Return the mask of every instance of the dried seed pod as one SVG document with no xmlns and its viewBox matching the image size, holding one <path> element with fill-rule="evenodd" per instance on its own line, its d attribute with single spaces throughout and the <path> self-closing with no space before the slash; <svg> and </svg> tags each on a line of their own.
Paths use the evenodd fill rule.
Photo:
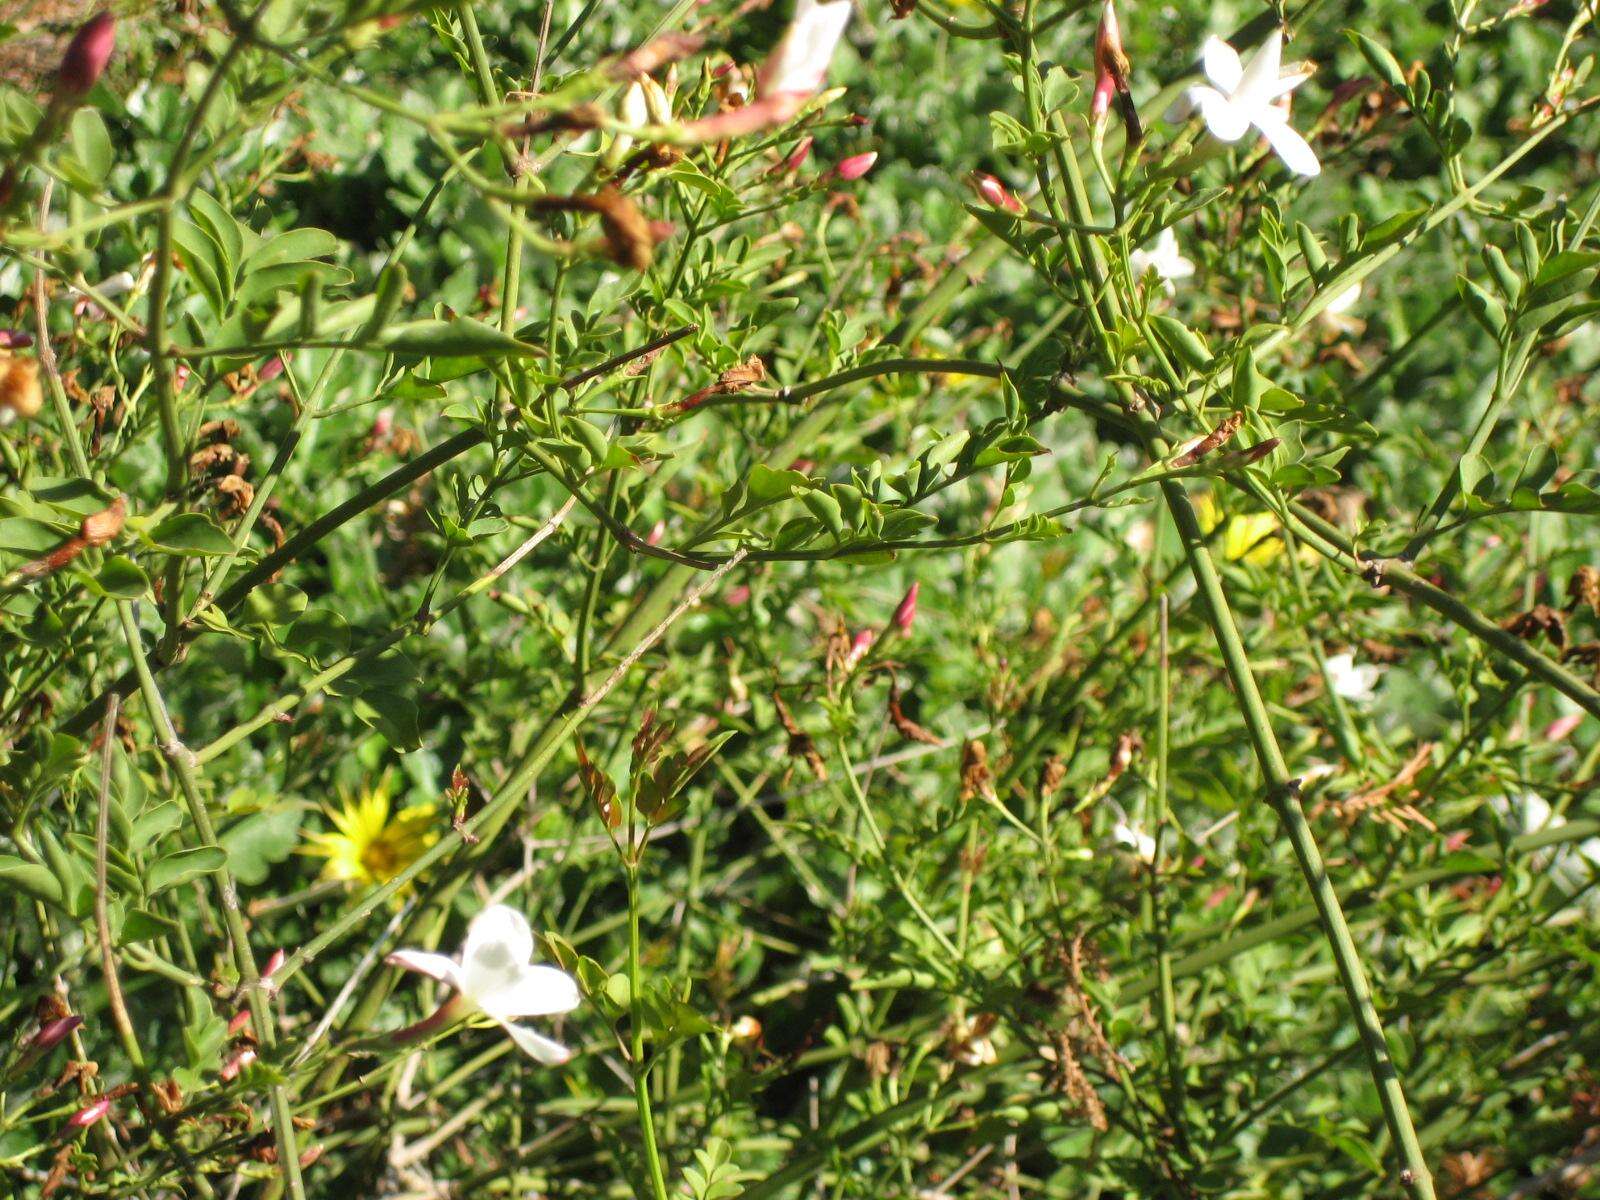
<svg viewBox="0 0 1600 1200">
<path fill-rule="evenodd" d="M 101 546 L 115 538 L 123 530 L 126 514 L 126 498 L 119 495 L 110 506 L 84 518 L 80 527 L 80 536 L 88 546 Z"/>
<path fill-rule="evenodd" d="M 0 359 L 0 425 L 18 419 L 27 420 L 37 415 L 44 403 L 38 377 L 38 362 L 31 358 Z"/>
</svg>

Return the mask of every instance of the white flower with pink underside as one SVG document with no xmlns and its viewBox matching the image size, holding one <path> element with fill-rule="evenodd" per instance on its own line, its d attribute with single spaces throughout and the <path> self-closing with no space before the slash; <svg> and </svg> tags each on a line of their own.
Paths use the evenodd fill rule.
<svg viewBox="0 0 1600 1200">
<path fill-rule="evenodd" d="M 1283 32 L 1274 31 L 1246 65 L 1230 45 L 1216 37 L 1208 38 L 1203 49 L 1203 69 L 1211 85 L 1190 85 L 1167 113 L 1168 120 L 1184 120 L 1198 110 L 1210 133 L 1222 142 L 1237 143 L 1253 129 L 1263 136 L 1290 170 L 1305 177 L 1320 174 L 1320 163 L 1312 147 L 1289 124 L 1286 108 L 1287 96 L 1310 77 L 1306 72 L 1283 73 L 1281 58 Z"/>
<path fill-rule="evenodd" d="M 500 904 L 482 910 L 470 924 L 459 958 L 418 950 L 399 950 L 387 957 L 390 964 L 431 977 L 452 987 L 455 993 L 432 1017 L 393 1036 L 402 1040 L 433 1032 L 459 1020 L 484 1017 L 502 1028 L 523 1051 L 545 1065 L 560 1065 L 573 1055 L 570 1049 L 517 1022 L 520 1018 L 555 1015 L 571 1011 L 581 1002 L 578 987 L 572 977 L 555 967 L 530 962 L 535 944 L 531 928 L 520 912 Z"/>
</svg>

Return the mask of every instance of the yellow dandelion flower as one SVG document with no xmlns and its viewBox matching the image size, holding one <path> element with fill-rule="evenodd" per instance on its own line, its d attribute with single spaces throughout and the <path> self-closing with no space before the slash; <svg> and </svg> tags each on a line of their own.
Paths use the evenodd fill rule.
<svg viewBox="0 0 1600 1200">
<path fill-rule="evenodd" d="M 400 812 L 393 812 L 387 779 L 353 797 L 345 795 L 339 808 L 324 810 L 334 830 L 308 836 L 304 853 L 326 859 L 322 874 L 328 878 L 374 885 L 386 883 L 414 862 L 438 837 L 434 826 L 435 808 L 431 805 L 415 806 Z"/>
<path fill-rule="evenodd" d="M 1195 513 L 1202 532 L 1208 535 L 1225 521 L 1220 537 L 1214 543 L 1225 560 L 1259 566 L 1269 563 L 1281 556 L 1285 548 L 1276 518 L 1272 514 L 1263 512 L 1225 515 L 1212 494 L 1206 493 L 1194 499 Z"/>
</svg>

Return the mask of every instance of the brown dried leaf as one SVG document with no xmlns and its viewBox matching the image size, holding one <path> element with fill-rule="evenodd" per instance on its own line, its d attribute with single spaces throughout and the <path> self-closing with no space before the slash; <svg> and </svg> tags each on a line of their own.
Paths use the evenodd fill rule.
<svg viewBox="0 0 1600 1200">
<path fill-rule="evenodd" d="M 807 763 L 813 774 L 820 782 L 829 779 L 826 765 L 810 736 L 797 723 L 778 692 L 774 691 L 771 695 L 781 724 L 788 736 L 787 752 L 790 757 L 802 759 Z"/>
<path fill-rule="evenodd" d="M 960 799 L 964 803 L 980 795 L 990 799 L 995 799 L 987 748 L 983 742 L 970 738 L 963 745 L 962 751 Z"/>
<path fill-rule="evenodd" d="M 1244 413 L 1236 411 L 1225 418 L 1212 430 L 1186 451 L 1176 457 L 1173 461 L 1174 466 L 1181 467 L 1192 465 L 1232 439 L 1244 421 Z"/>
<path fill-rule="evenodd" d="M 1581 606 L 1587 606 L 1595 615 L 1600 616 L 1600 570 L 1588 565 L 1580 566 L 1569 581 L 1567 592 L 1567 608 L 1570 613 Z"/>
<path fill-rule="evenodd" d="M 1507 620 L 1502 627 L 1521 640 L 1530 641 L 1542 634 L 1562 652 L 1567 648 L 1568 640 L 1564 614 L 1548 605 L 1540 604 Z"/>
<path fill-rule="evenodd" d="M 942 740 L 933 732 L 918 724 L 905 714 L 900 703 L 900 692 L 897 684 L 891 683 L 888 701 L 888 712 L 891 723 L 902 736 L 912 741 L 930 745 L 942 745 Z"/>
</svg>

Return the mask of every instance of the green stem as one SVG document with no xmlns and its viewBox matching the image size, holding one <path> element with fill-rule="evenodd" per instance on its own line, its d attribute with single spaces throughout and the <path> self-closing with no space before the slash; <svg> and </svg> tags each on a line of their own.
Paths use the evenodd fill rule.
<svg viewBox="0 0 1600 1200">
<path fill-rule="evenodd" d="M 1176 1028 L 1176 1007 L 1169 936 L 1169 917 L 1162 902 L 1160 867 L 1168 823 L 1168 795 L 1171 685 L 1168 596 L 1161 594 L 1158 627 L 1157 718 L 1152 824 L 1154 848 L 1150 873 L 1146 915 L 1156 946 L 1159 1013 L 1169 1078 L 1169 1111 L 1181 1144 L 1187 1144 L 1186 1087 L 1181 1047 Z"/>
<path fill-rule="evenodd" d="M 1285 830 L 1312 897 L 1358 1029 L 1386 1121 L 1401 1156 L 1403 1185 L 1416 1200 L 1434 1200 L 1433 1186 L 1360 957 L 1281 752 L 1218 573 L 1183 483 L 1167 479 L 1161 486 L 1196 583 L 1205 600 L 1208 617 L 1266 785 L 1267 796 Z M 1071 217 L 1080 225 L 1092 224 L 1093 216 L 1080 172 L 1070 147 L 1055 141 L 1058 163 L 1067 181 Z M 1074 233 L 1081 262 L 1090 271 L 1090 284 L 1115 314 L 1115 298 L 1105 287 L 1105 272 L 1094 239 Z M 1165 459 L 1169 449 L 1152 429 L 1156 422 L 1142 406 L 1129 405 L 1153 459 Z M 1104 364 L 1108 371 L 1118 371 L 1122 364 L 1113 355 Z M 1031 40 L 1023 69 L 1032 75 Z"/>
<path fill-rule="evenodd" d="M 640 958 L 640 914 L 637 863 L 627 867 L 628 915 L 628 968 L 630 987 L 631 1074 L 645 1157 L 655 1200 L 669 1200 L 660 1153 L 658 1148 L 649 1092 L 649 1065 L 645 1058 L 643 997 Z"/>
<path fill-rule="evenodd" d="M 919 921 L 948 956 L 952 966 L 964 961 L 961 951 L 935 922 L 917 895 L 910 882 L 891 859 L 887 842 L 861 786 L 844 737 L 840 736 L 835 740 L 848 790 L 869 833 L 875 850 L 885 869 L 900 891 L 902 896 Z"/>
</svg>

